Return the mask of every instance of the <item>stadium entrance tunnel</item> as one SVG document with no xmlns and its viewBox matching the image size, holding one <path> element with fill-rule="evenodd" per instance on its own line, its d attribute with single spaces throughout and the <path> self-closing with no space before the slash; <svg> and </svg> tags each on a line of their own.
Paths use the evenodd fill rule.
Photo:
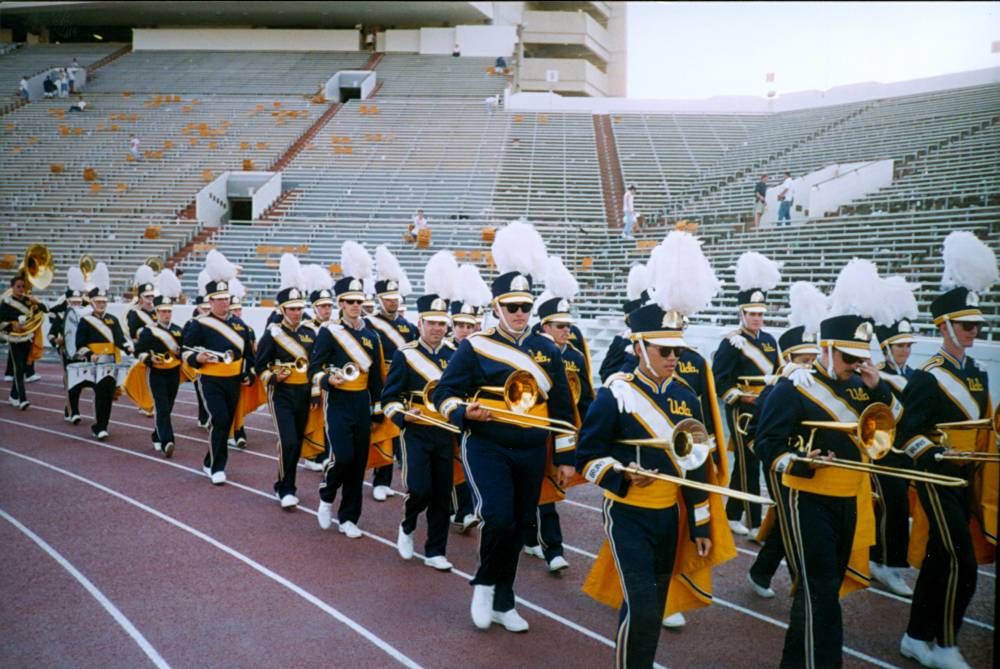
<svg viewBox="0 0 1000 669">
<path fill-rule="evenodd" d="M 196 197 L 196 216 L 200 224 L 209 227 L 215 227 L 230 221 L 248 222 L 258 220 L 280 196 L 282 192 L 282 172 L 246 171 L 229 171 L 222 174 L 202 189 Z"/>
<path fill-rule="evenodd" d="M 375 89 L 376 83 L 376 75 L 375 71 L 350 70 L 336 72 L 327 82 L 324 89 L 325 98 L 331 102 L 344 103 L 353 99 L 367 99 Z"/>
</svg>

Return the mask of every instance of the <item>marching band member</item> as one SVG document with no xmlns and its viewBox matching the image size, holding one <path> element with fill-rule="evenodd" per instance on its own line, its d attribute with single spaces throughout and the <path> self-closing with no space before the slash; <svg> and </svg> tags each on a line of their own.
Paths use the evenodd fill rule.
<svg viewBox="0 0 1000 669">
<path fill-rule="evenodd" d="M 613 374 L 622 371 L 628 359 L 632 358 L 632 369 L 635 365 L 635 360 L 631 353 L 630 333 L 626 327 L 624 331 L 614 337 L 603 360 L 599 371 L 599 375 L 602 383 Z M 623 305 L 623 316 L 626 323 L 629 315 L 644 304 L 648 296 L 646 290 L 649 280 L 647 267 L 643 264 L 636 264 L 630 268 L 627 280 L 626 293 L 627 298 Z"/>
<path fill-rule="evenodd" d="M 909 624 L 900 646 L 900 653 L 929 667 L 968 668 L 958 646 L 958 636 L 964 613 L 976 589 L 978 556 L 983 563 L 991 562 L 996 549 L 997 489 L 997 463 L 957 459 L 940 459 L 947 449 L 961 451 L 997 452 L 991 430 L 944 430 L 946 438 L 938 441 L 939 424 L 992 418 L 992 412 L 987 371 L 967 354 L 985 323 L 977 295 L 998 280 L 997 260 L 992 250 L 968 231 L 954 231 L 944 240 L 944 291 L 930 304 L 931 316 L 943 340 L 941 350 L 913 373 L 903 392 L 904 412 L 897 435 L 897 446 L 906 451 L 918 469 L 962 477 L 969 481 L 969 487 L 945 487 L 916 483 L 919 504 L 914 510 L 909 556 L 911 564 L 921 569 L 914 590 Z"/>
<path fill-rule="evenodd" d="M 287 278 L 296 277 L 295 281 L 301 282 L 294 287 L 305 292 L 307 298 L 309 289 L 306 287 L 303 269 L 299 259 L 292 253 L 285 252 L 281 256 L 279 262 L 279 276 L 282 277 L 282 283 Z M 266 320 L 266 326 L 283 323 L 285 318 L 280 306 L 276 305 Z M 303 315 L 303 322 L 307 321 Z M 283 285 L 283 287 L 292 287 L 288 286 Z"/>
<path fill-rule="evenodd" d="M 397 259 L 384 244 L 375 249 L 376 279 L 375 288 L 378 304 L 376 312 L 365 319 L 368 327 L 378 333 L 385 361 L 391 361 L 397 349 L 417 338 L 416 328 L 399 313 L 402 298 L 409 293 L 409 283 Z M 374 500 L 381 502 L 392 494 L 391 485 L 393 470 L 393 463 L 374 468 L 372 483 Z M 391 441 L 385 439 L 383 448 L 386 452 L 391 444 L 392 453 L 398 453 L 399 445 L 398 430 L 390 429 L 386 436 L 390 435 Z M 394 427 L 392 423 L 387 423 L 386 428 Z M 383 377 L 388 370 L 387 366 L 383 371 Z"/>
<path fill-rule="evenodd" d="M 902 479 L 876 474 L 871 477 L 876 499 L 876 544 L 872 547 L 870 570 L 873 577 L 895 594 L 906 597 L 913 596 L 913 590 L 902 577 L 908 566 L 908 550 L 910 527 L 909 483 Z M 878 367 L 880 376 L 890 387 L 897 400 L 901 400 L 908 376 L 912 376 L 914 370 L 906 365 L 914 340 L 910 320 L 918 315 L 918 307 L 913 291 L 917 287 L 907 283 L 903 277 L 896 276 L 885 279 L 883 288 L 885 313 L 881 319 L 876 321 L 875 335 L 885 359 Z M 879 462 L 893 467 L 909 467 L 910 463 L 906 455 L 901 453 L 889 453 Z"/>
<path fill-rule="evenodd" d="M 698 420 L 704 413 L 692 388 L 675 372 L 681 349 L 688 346 L 683 333 L 685 315 L 707 306 L 720 285 L 694 237 L 669 239 L 664 251 L 650 257 L 650 303 L 631 311 L 628 324 L 638 365 L 634 373 L 617 373 L 598 393 L 583 422 L 576 468 L 591 482 L 604 488 L 604 525 L 607 537 L 583 590 L 605 604 L 619 607 L 619 625 L 616 637 L 616 667 L 652 668 L 664 613 L 710 604 L 711 567 L 736 555 L 731 535 L 725 524 L 721 498 L 706 491 L 643 475 L 661 473 L 703 483 L 710 481 L 714 465 L 706 444 L 698 457 L 685 462 L 662 446 L 645 446 L 622 443 L 623 439 L 663 438 L 672 443 L 675 426 L 687 419 Z M 675 253 L 685 249 L 691 257 L 679 263 Z"/>
<path fill-rule="evenodd" d="M 881 281 L 872 262 L 855 259 L 840 272 L 831 297 L 831 314 L 820 325 L 821 360 L 813 366 L 811 378 L 799 384 L 789 378 L 780 378 L 762 408 L 754 448 L 766 470 L 782 474 L 781 482 L 787 489 L 787 508 L 779 518 L 782 534 L 788 541 L 785 550 L 796 586 L 780 667 L 841 667 L 842 660 L 843 625 L 839 600 L 840 593 L 867 586 L 868 549 L 874 540 L 874 522 L 869 474 L 820 463 L 829 456 L 856 462 L 867 462 L 867 456 L 854 441 L 853 433 L 827 429 L 813 430 L 801 423 L 812 420 L 857 423 L 863 410 L 877 401 L 892 406 L 896 417 L 901 409 L 869 360 L 873 327 L 870 318 L 879 308 Z M 797 456 L 813 457 L 813 462 L 800 462 Z"/>
<path fill-rule="evenodd" d="M 249 342 L 252 350 L 256 353 L 256 335 L 254 331 L 242 318 L 243 301 L 246 294 L 246 288 L 238 278 L 234 276 L 229 282 L 230 301 L 229 314 L 238 321 L 243 327 L 242 331 Z M 247 441 L 243 411 L 238 411 L 234 425 L 233 434 L 227 442 L 228 445 L 246 449 Z"/>
<path fill-rule="evenodd" d="M 92 275 L 93 288 L 89 294 L 92 313 L 81 317 L 75 334 L 76 357 L 84 359 L 91 363 L 119 363 L 122 351 L 133 353 L 133 345 L 126 337 L 117 318 L 106 311 L 109 297 L 110 276 L 107 266 L 103 263 L 98 263 Z M 97 439 L 103 440 L 109 437 L 108 426 L 118 383 L 116 376 L 112 373 L 97 380 L 95 385 L 91 384 L 94 389 L 95 424 L 90 429 Z"/>
<path fill-rule="evenodd" d="M 513 633 L 528 631 L 528 623 L 516 612 L 513 588 L 523 538 L 535 512 L 546 465 L 548 432 L 532 425 L 537 424 L 494 413 L 502 401 L 479 397 L 486 387 L 503 387 L 513 373 L 529 374 L 536 385 L 539 401 L 530 414 L 572 425 L 573 415 L 566 374 L 559 350 L 550 339 L 532 334 L 528 325 L 533 300 L 531 274 L 541 272 L 547 257 L 543 240 L 531 224 L 516 221 L 497 232 L 491 251 L 500 275 L 493 281 L 494 313 L 500 325 L 468 337 L 451 358 L 432 399 L 447 420 L 464 431 L 462 452 L 467 478 L 475 493 L 477 514 L 482 518 L 478 568 L 472 583 L 474 587 L 471 608 L 473 623 L 482 630 L 497 622 Z M 564 486 L 573 478 L 574 435 L 563 434 L 555 438 L 555 463 L 559 470 L 559 485 Z"/>
<path fill-rule="evenodd" d="M 13 379 L 10 394 L 10 404 L 23 411 L 30 406 L 25 389 L 26 369 L 31 360 L 36 337 L 35 330 L 26 331 L 23 326 L 33 310 L 49 311 L 44 304 L 30 294 L 25 274 L 17 273 L 10 279 L 10 292 L 0 300 L 0 339 L 8 343 Z"/>
<path fill-rule="evenodd" d="M 739 290 L 737 298 L 741 326 L 724 337 L 715 353 L 713 361 L 715 384 L 725 405 L 732 447 L 736 460 L 732 481 L 733 489 L 758 495 L 760 491 L 760 464 L 753 450 L 755 428 L 760 408 L 757 403 L 757 396 L 763 384 L 747 384 L 740 381 L 740 377 L 755 377 L 772 374 L 779 363 L 777 343 L 770 334 L 762 330 L 767 292 L 777 286 L 780 280 L 778 265 L 761 254 L 752 251 L 743 253 L 737 261 L 735 277 Z M 734 534 L 746 535 L 760 526 L 761 506 L 732 498 L 727 503 L 727 516 Z"/>
<path fill-rule="evenodd" d="M 206 316 L 210 311 L 210 306 L 204 295 L 208 279 L 208 273 L 203 269 L 199 274 L 197 278 L 198 292 L 193 301 L 194 310 L 191 317 L 185 324 L 182 329 L 182 334 L 186 335 L 189 329 L 193 327 L 196 319 Z M 196 397 L 198 412 L 198 423 L 199 427 L 209 430 L 209 417 L 203 401 L 199 386 L 200 381 L 197 376 L 193 382 L 196 392 Z"/>
<path fill-rule="evenodd" d="M 181 379 L 181 353 L 182 329 L 171 322 L 173 307 L 181 293 L 181 284 L 172 270 L 164 269 L 156 279 L 157 294 L 153 299 L 156 321 L 140 330 L 136 346 L 137 359 L 148 369 L 145 379 L 153 401 L 154 430 L 151 435 L 154 449 L 162 452 L 165 458 L 171 458 L 175 447 L 175 438 L 171 421 L 171 416 Z"/>
<path fill-rule="evenodd" d="M 398 530 L 397 549 L 402 559 L 412 559 L 414 551 L 414 535 L 419 515 L 426 511 L 427 535 L 424 547 L 425 565 L 448 572 L 453 566 L 446 556 L 454 450 L 454 432 L 440 426 L 451 427 L 428 404 L 422 393 L 428 382 L 439 381 L 455 349 L 443 339 L 450 321 L 447 300 L 453 294 L 458 266 L 450 251 L 440 251 L 431 257 L 425 269 L 424 294 L 417 299 L 419 338 L 398 348 L 392 360 L 382 397 L 384 413 L 399 427 L 404 479 L 407 491 L 402 522 Z"/>
<path fill-rule="evenodd" d="M 382 369 L 382 354 L 378 336 L 367 326 L 361 315 L 361 304 L 364 298 L 362 278 L 371 273 L 372 259 L 362 245 L 348 240 L 342 245 L 341 264 L 344 275 L 334 286 L 341 318 L 326 325 L 318 332 L 313 348 L 308 371 L 312 384 L 312 401 L 324 401 L 325 423 L 325 436 L 330 457 L 319 489 L 320 501 L 317 517 L 320 527 L 325 530 L 331 526 L 333 501 L 339 489 L 343 493 L 338 513 L 339 531 L 352 539 L 362 537 L 362 532 L 357 526 L 362 508 L 364 475 L 367 463 L 372 422 L 384 421 L 380 401 L 383 384 Z"/>
<path fill-rule="evenodd" d="M 72 363 L 75 352 L 75 334 L 86 296 L 86 282 L 82 270 L 78 267 L 70 267 L 67 272 L 67 288 L 65 292 L 65 300 L 61 309 L 53 308 L 50 312 L 49 340 L 59 352 L 64 371 L 63 382 L 67 397 L 64 409 L 64 419 L 74 425 L 80 423 L 79 398 L 82 387 L 78 386 L 70 387 L 67 375 L 67 366 Z"/>
<path fill-rule="evenodd" d="M 481 309 L 492 300 L 492 295 L 476 266 L 465 262 L 459 268 L 457 275 L 455 293 L 459 297 L 451 301 L 449 308 L 452 324 L 452 334 L 450 342 L 455 350 L 469 336 L 481 328 Z M 455 482 L 453 487 L 451 504 L 453 521 L 459 533 L 464 534 L 479 525 L 479 519 L 475 512 L 473 496 L 468 483 L 464 477 L 464 469 L 460 452 L 456 454 Z"/>
<path fill-rule="evenodd" d="M 550 256 L 545 267 L 545 292 L 539 297 L 537 313 L 540 320 L 532 331 L 552 340 L 560 351 L 568 379 L 575 379 L 570 385 L 571 398 L 575 400 L 573 422 L 578 428 L 595 396 L 588 370 L 589 366 L 585 354 L 570 343 L 571 329 L 574 325 L 571 313 L 571 301 L 579 291 L 579 285 L 558 256 Z M 564 499 L 564 490 L 556 486 L 552 476 L 553 470 L 548 470 L 546 474 L 534 524 L 525 535 L 525 553 L 545 560 L 551 573 L 562 571 L 570 566 L 564 555 L 561 529 L 555 499 Z M 573 397 L 574 383 L 579 393 L 579 397 Z M 578 341 L 583 341 L 582 334 Z"/>
<path fill-rule="evenodd" d="M 813 363 L 820 354 L 818 343 L 820 324 L 827 314 L 829 307 L 827 296 L 811 283 L 801 281 L 791 284 L 789 291 L 790 312 L 788 318 L 789 328 L 779 336 L 778 343 L 782 353 L 782 366 L 761 393 L 758 399 L 759 406 L 763 408 L 779 377 L 787 377 L 801 384 L 804 375 L 811 376 Z M 771 498 L 777 502 L 773 510 L 769 509 L 755 540 L 763 545 L 748 572 L 748 581 L 756 593 L 763 598 L 773 598 L 775 593 L 771 586 L 772 579 L 785 555 L 785 545 L 781 528 L 788 527 L 787 518 L 783 525 L 779 519 L 787 507 L 787 489 L 783 486 L 778 472 L 768 468 L 765 479 Z"/>
<path fill-rule="evenodd" d="M 157 319 L 153 304 L 155 292 L 155 272 L 149 265 L 143 264 L 136 269 L 133 279 L 133 288 L 134 294 L 133 303 L 127 313 L 126 318 L 129 339 L 136 343 L 143 328 L 153 325 Z"/>
<path fill-rule="evenodd" d="M 184 361 L 200 373 L 197 388 L 207 412 L 210 435 L 210 447 L 203 461 L 203 470 L 210 478 L 213 485 L 223 485 L 226 481 L 225 468 L 228 456 L 228 441 L 233 425 L 241 392 L 241 385 L 249 386 L 255 381 L 253 350 L 243 322 L 229 314 L 229 282 L 236 276 L 236 268 L 220 253 L 213 248 L 206 258 L 207 281 L 205 285 L 205 296 L 210 308 L 209 314 L 191 321 L 190 326 L 183 335 Z"/>
<path fill-rule="evenodd" d="M 313 341 L 321 330 L 334 316 L 334 303 L 333 280 L 327 267 L 315 263 L 301 266 L 301 273 L 304 291 L 308 291 L 308 297 L 312 308 L 313 316 L 308 319 L 303 318 L 303 324 L 313 330 Z M 308 429 L 301 453 L 301 462 L 307 470 L 321 472 L 330 456 L 322 429 L 318 429 L 315 434 Z M 317 428 L 321 428 L 318 422 L 322 420 L 321 412 L 317 420 Z"/>
<path fill-rule="evenodd" d="M 305 436 L 310 408 L 310 386 L 308 373 L 308 362 L 316 334 L 313 329 L 304 324 L 305 294 L 301 287 L 301 274 L 287 274 L 281 271 L 281 287 L 275 300 L 284 318 L 280 324 L 270 324 L 266 328 L 255 357 L 255 370 L 262 383 L 267 387 L 268 403 L 278 436 L 278 478 L 274 485 L 274 490 L 282 509 L 293 510 L 299 503 L 296 493 L 296 470 Z"/>
</svg>

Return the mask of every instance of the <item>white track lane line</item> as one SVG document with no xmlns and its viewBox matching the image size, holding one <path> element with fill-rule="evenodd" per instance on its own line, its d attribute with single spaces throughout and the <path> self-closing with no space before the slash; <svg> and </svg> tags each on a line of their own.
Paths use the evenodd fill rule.
<svg viewBox="0 0 1000 669">
<path fill-rule="evenodd" d="M 1 422 L 76 440 L 89 444 L 141 458 L 163 465 L 169 466 L 195 474 L 200 478 L 205 478 L 204 472 L 170 461 L 83 437 L 46 428 L 0 418 Z M 611 648 L 615 647 L 614 641 L 588 628 L 517 595 L 517 603 L 602 644 Z M 274 493 L 262 491 L 243 484 L 237 483 L 230 479 L 225 484 L 274 501 Z M 372 533 L 362 530 L 363 535 L 389 547 L 396 552 L 396 542 Z M 0 447 L 0 452 L 6 452 L 57 469 L 56 467 L 22 454 Z M 453 569 L 452 573 L 466 580 L 471 580 L 473 576 L 458 569 Z M 298 511 L 315 516 L 317 512 L 299 505 Z M 84 480 L 74 474 L 60 470 L 70 476 Z M 415 551 L 414 555 L 419 558 L 426 557 Z M 663 665 L 656 663 L 654 667 L 666 669 Z M 62 413 L 57 410 L 41 408 L 47 411 Z M 149 509 L 152 514 L 160 515 L 157 511 Z M 103 487 L 97 483 L 93 485 Z M 109 490 L 113 494 L 119 494 Z"/>
<path fill-rule="evenodd" d="M 87 591 L 131 637 L 150 660 L 152 664 L 160 669 L 170 669 L 170 665 L 165 660 L 128 618 L 82 573 L 62 555 L 37 534 L 1 508 L 0 517 L 6 520 L 29 538 L 79 582 Z"/>
<path fill-rule="evenodd" d="M 85 477 L 33 457 L 1 447 L 0 452 L 19 458 L 51 470 L 88 485 L 117 498 L 158 518 L 204 541 L 219 550 L 229 555 L 311 603 L 367 640 L 402 665 L 411 669 L 423 669 L 420 665 L 366 628 L 327 603 L 280 575 L 229 546 L 194 528 L 133 498 Z M 31 429 L 39 429 L 32 426 L 20 424 Z M 8 423 L 14 422 L 4 419 L 0 419 Z M 95 590 L 95 597 L 101 594 Z M 71 567 L 67 562 L 64 566 Z"/>
</svg>

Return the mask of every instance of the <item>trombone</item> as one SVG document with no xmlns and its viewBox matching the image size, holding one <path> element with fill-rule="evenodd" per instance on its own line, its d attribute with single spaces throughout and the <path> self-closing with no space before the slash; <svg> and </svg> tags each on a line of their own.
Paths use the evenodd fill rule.
<svg viewBox="0 0 1000 669">
<path fill-rule="evenodd" d="M 708 483 L 693 481 L 684 478 L 624 465 L 617 463 L 613 467 L 614 471 L 622 472 L 668 482 L 683 486 L 689 487 L 711 493 L 716 493 L 731 498 L 772 507 L 776 503 L 768 498 Z"/>
<path fill-rule="evenodd" d="M 812 428 L 808 440 L 799 437 L 799 450 L 807 453 L 811 451 L 816 431 L 820 429 L 828 429 L 848 433 L 859 448 L 873 460 L 878 460 L 893 452 L 901 452 L 892 447 L 896 430 L 895 419 L 890 408 L 885 403 L 877 402 L 868 406 L 862 413 L 857 422 L 815 421 L 802 421 L 803 426 Z M 877 474 L 931 484 L 959 487 L 966 486 L 967 482 L 961 478 L 926 472 L 911 471 L 902 468 L 835 458 L 814 457 L 806 455 L 794 455 L 796 460 L 821 466 L 828 466 L 872 474 Z"/>
<path fill-rule="evenodd" d="M 425 407 L 430 411 L 437 412 L 429 398 L 436 385 L 436 380 L 432 380 L 427 383 L 422 391 L 412 391 L 406 404 L 406 408 L 397 410 L 401 413 L 413 417 L 418 422 L 428 425 L 437 427 L 456 434 L 460 434 L 463 430 L 445 421 L 441 420 L 423 413 L 419 413 L 413 410 L 412 403 L 415 398 L 421 398 Z"/>
<path fill-rule="evenodd" d="M 459 402 L 466 407 L 477 402 L 482 393 L 499 395 L 507 405 L 506 409 L 495 408 L 487 406 L 482 407 L 500 422 L 522 427 L 543 429 L 554 433 L 566 435 L 576 435 L 577 427 L 569 422 L 547 417 L 530 415 L 527 413 L 536 405 L 540 392 L 537 382 L 530 372 L 523 370 L 516 370 L 508 376 L 503 386 L 486 386 L 479 388 L 470 400 Z"/>
<path fill-rule="evenodd" d="M 268 370 L 274 373 L 280 372 L 282 370 L 287 370 L 293 373 L 299 373 L 303 374 L 307 372 L 308 366 L 308 359 L 301 357 L 291 362 L 285 362 L 275 361 L 268 366 Z"/>
<path fill-rule="evenodd" d="M 680 421 L 676 424 L 670 438 L 657 438 L 617 439 L 615 443 L 635 446 L 656 448 L 667 451 L 675 461 L 679 469 L 686 471 L 697 469 L 705 462 L 714 444 L 703 423 L 693 418 L 688 418 Z"/>
<path fill-rule="evenodd" d="M 211 362 L 216 363 L 222 363 L 227 364 L 232 363 L 235 359 L 235 355 L 231 349 L 224 352 L 218 352 L 202 347 L 186 347 L 187 350 L 192 351 L 198 354 L 202 353 L 206 353 L 212 358 Z"/>
<path fill-rule="evenodd" d="M 951 447 L 951 441 L 949 437 L 949 430 L 962 430 L 991 431 L 995 437 L 1000 437 L 1000 402 L 993 412 L 993 417 L 980 419 L 942 423 L 938 423 L 935 427 L 942 435 L 941 444 Z M 937 461 L 945 460 L 975 462 L 1000 462 L 1000 453 L 993 452 L 971 451 L 960 450 L 953 448 L 949 448 L 943 453 L 939 453 L 934 456 Z"/>
</svg>

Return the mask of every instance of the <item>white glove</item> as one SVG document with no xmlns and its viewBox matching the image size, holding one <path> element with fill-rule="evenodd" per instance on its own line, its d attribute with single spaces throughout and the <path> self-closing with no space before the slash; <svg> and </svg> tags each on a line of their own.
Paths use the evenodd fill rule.
<svg viewBox="0 0 1000 669">
<path fill-rule="evenodd" d="M 631 414 L 636 410 L 637 404 L 637 399 L 634 390 L 630 384 L 620 378 L 610 378 L 607 386 L 617 401 L 618 409 L 620 413 Z"/>
<path fill-rule="evenodd" d="M 746 339 L 742 335 L 738 333 L 734 333 L 728 337 L 728 340 L 731 345 L 738 350 L 742 351 L 746 345 Z"/>
<path fill-rule="evenodd" d="M 791 380 L 796 387 L 810 387 L 814 382 L 812 369 L 797 365 L 794 365 L 792 369 L 788 369 L 784 370 L 782 375 Z"/>
</svg>

